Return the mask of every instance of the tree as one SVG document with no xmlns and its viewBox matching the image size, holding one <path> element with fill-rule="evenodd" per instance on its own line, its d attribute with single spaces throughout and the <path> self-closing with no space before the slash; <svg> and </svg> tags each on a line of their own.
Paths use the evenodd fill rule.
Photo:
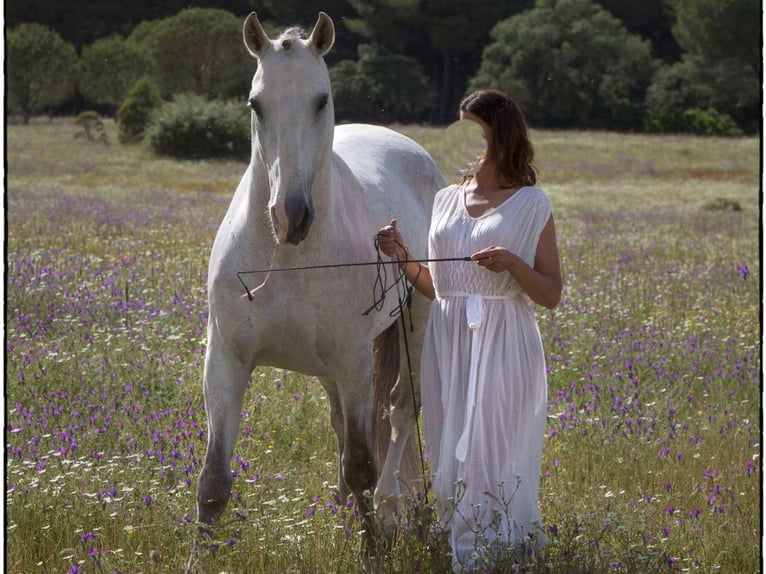
<svg viewBox="0 0 766 574">
<path fill-rule="evenodd" d="M 458 105 L 465 92 L 469 74 L 473 75 L 480 65 L 482 51 L 490 39 L 490 32 L 496 23 L 532 6 L 533 2 L 516 0 L 515 2 L 472 2 L 468 3 L 464 0 L 424 0 L 421 4 L 423 15 L 423 24 L 428 36 L 428 41 L 435 53 L 431 61 L 433 65 L 431 77 L 439 98 L 432 118 L 436 123 L 451 122 L 456 119 Z"/>
<path fill-rule="evenodd" d="M 247 54 L 242 41 L 242 19 L 226 11 L 214 9 L 189 8 L 172 17 L 137 27 L 129 39 L 145 46 L 151 51 L 157 64 L 156 78 L 163 97 L 168 98 L 175 94 L 186 92 L 194 93 L 210 98 L 224 98 L 237 95 L 244 98 L 255 70 L 255 61 Z"/>
<path fill-rule="evenodd" d="M 497 22 L 533 4 L 532 0 L 507 0 L 499 2 L 474 2 L 470 0 L 348 0 L 358 13 L 358 17 L 345 19 L 346 26 L 367 40 L 368 43 L 383 46 L 393 52 L 414 58 L 421 64 L 428 75 L 433 99 L 428 119 L 434 123 L 452 122 L 455 118 L 458 103 L 464 93 L 468 78 L 478 69 L 483 48 L 490 39 L 489 32 Z"/>
<path fill-rule="evenodd" d="M 10 110 L 21 113 L 25 124 L 29 122 L 31 116 L 48 108 L 64 103 L 73 95 L 76 78 L 75 71 L 77 57 L 74 47 L 64 42 L 56 32 L 38 24 L 22 24 L 10 31 L 7 36 L 7 61 L 6 65 L 8 102 Z"/>
<path fill-rule="evenodd" d="M 511 94 L 520 104 L 531 123 L 546 126 L 571 127 L 601 127 L 632 129 L 642 126 L 644 95 L 655 67 L 649 43 L 629 33 L 617 19 L 590 0 L 538 0 L 535 8 L 498 23 L 491 33 L 493 40 L 485 49 L 480 69 L 469 85 L 469 91 L 481 88 L 495 87 Z"/>
<path fill-rule="evenodd" d="M 117 35 L 109 38 L 97 41 L 93 44 L 84 48 L 78 63 L 78 90 L 85 99 L 95 104 L 103 104 L 116 107 L 122 103 L 131 87 L 143 76 L 151 74 L 154 68 L 154 61 L 149 51 L 137 43 L 127 42 Z"/>
<path fill-rule="evenodd" d="M 711 62 L 726 62 L 742 64 L 760 84 L 762 69 L 762 8 L 760 0 L 672 0 L 676 9 L 677 19 L 673 32 L 678 42 L 688 53 L 698 55 Z"/>
<path fill-rule="evenodd" d="M 431 96 L 427 79 L 417 61 L 411 58 L 392 53 L 380 47 L 362 44 L 359 49 L 360 56 L 358 62 L 345 60 L 330 69 L 330 75 L 333 86 L 336 120 L 361 120 L 376 121 L 384 123 L 412 121 L 429 106 Z"/>
<path fill-rule="evenodd" d="M 749 133 L 756 133 L 760 127 L 761 117 L 762 60 L 761 53 L 762 20 L 760 3 L 753 0 L 671 0 L 676 10 L 677 19 L 673 32 L 680 45 L 686 52 L 681 62 L 659 71 L 647 96 L 647 105 L 653 119 L 660 120 L 664 117 L 682 116 L 687 110 L 699 109 L 704 110 L 711 109 L 721 114 L 731 116 L 740 128 Z"/>
<path fill-rule="evenodd" d="M 667 0 L 642 0 L 638 2 L 627 2 L 623 0 L 595 0 L 601 7 L 608 11 L 620 20 L 630 33 L 637 34 L 651 42 L 654 56 L 668 63 L 678 62 L 681 56 L 681 49 L 672 33 L 672 28 L 675 22 L 675 14 Z"/>
</svg>

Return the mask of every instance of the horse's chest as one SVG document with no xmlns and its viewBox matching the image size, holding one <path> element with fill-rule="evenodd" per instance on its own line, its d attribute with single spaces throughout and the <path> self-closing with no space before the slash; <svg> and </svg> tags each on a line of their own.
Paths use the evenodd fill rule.
<svg viewBox="0 0 766 574">
<path fill-rule="evenodd" d="M 326 375 L 331 373 L 339 357 L 358 347 L 363 347 L 367 338 L 365 320 L 360 313 L 357 322 L 351 321 L 348 306 L 339 308 L 336 302 L 323 305 L 307 295 L 277 288 L 268 290 L 264 288 L 254 294 L 254 299 L 233 314 L 238 327 L 233 331 L 233 340 L 248 361 L 256 364 L 273 366 L 315 375 Z"/>
</svg>

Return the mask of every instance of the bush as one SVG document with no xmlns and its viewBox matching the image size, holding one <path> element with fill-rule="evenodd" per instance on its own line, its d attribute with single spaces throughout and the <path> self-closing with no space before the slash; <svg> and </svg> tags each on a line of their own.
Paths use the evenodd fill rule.
<svg viewBox="0 0 766 574">
<path fill-rule="evenodd" d="M 704 208 L 709 211 L 721 211 L 740 212 L 742 211 L 742 207 L 739 201 L 726 197 L 718 197 L 705 204 Z"/>
<path fill-rule="evenodd" d="M 240 102 L 208 101 L 199 96 L 187 94 L 177 97 L 175 101 L 165 104 L 153 115 L 148 131 L 148 135 L 151 149 L 157 154 L 182 159 L 226 158 L 247 160 L 250 155 L 249 109 Z"/>
<path fill-rule="evenodd" d="M 97 142 L 108 145 L 108 137 L 104 129 L 103 122 L 100 115 L 95 111 L 88 110 L 79 114 L 76 119 L 76 124 L 83 129 L 75 134 L 75 138 L 85 137 L 89 141 Z"/>
<path fill-rule="evenodd" d="M 119 130 L 119 139 L 121 143 L 133 143 L 141 140 L 145 134 L 151 118 L 151 114 L 162 105 L 162 100 L 156 83 L 151 78 L 142 78 L 130 90 L 125 100 L 117 112 L 117 119 Z"/>
<path fill-rule="evenodd" d="M 735 136 L 743 134 L 733 119 L 728 115 L 711 108 L 705 109 L 692 108 L 681 112 L 671 111 L 649 119 L 646 124 L 646 130 L 652 132 L 662 132 L 689 133 L 699 135 L 712 135 Z"/>
</svg>

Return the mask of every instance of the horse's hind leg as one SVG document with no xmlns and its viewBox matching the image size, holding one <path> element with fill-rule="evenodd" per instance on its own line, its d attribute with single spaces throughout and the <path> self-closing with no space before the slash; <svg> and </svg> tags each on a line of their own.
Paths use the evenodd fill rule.
<svg viewBox="0 0 766 574">
<path fill-rule="evenodd" d="M 384 463 L 380 472 L 374 496 L 375 508 L 389 534 L 395 529 L 395 509 L 402 501 L 402 487 L 413 493 L 423 488 L 420 454 L 417 444 L 420 439 L 417 433 L 417 420 L 420 404 L 420 390 L 419 377 L 421 352 L 426 321 L 427 306 L 422 304 L 413 309 L 413 331 L 408 323 L 405 334 L 400 332 L 399 340 L 401 357 L 398 380 L 391 391 L 390 422 L 390 437 Z"/>
<path fill-rule="evenodd" d="M 197 500 L 198 520 L 211 525 L 224 510 L 229 500 L 233 480 L 230 466 L 230 462 L 238 433 L 244 394 L 249 379 L 250 369 L 224 352 L 220 343 L 215 335 L 211 334 L 207 348 L 203 386 L 208 423 L 207 447 L 204 464 L 197 484 Z"/>
</svg>

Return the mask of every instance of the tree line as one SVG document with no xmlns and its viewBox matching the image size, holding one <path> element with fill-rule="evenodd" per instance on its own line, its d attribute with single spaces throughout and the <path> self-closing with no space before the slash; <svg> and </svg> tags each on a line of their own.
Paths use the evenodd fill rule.
<svg viewBox="0 0 766 574">
<path fill-rule="evenodd" d="M 242 47 L 241 26 L 246 14 L 255 9 L 268 32 L 274 36 L 290 24 L 311 28 L 320 10 L 327 12 L 336 23 L 336 45 L 326 58 L 332 79 L 337 121 L 449 123 L 455 120 L 458 102 L 468 91 L 483 87 L 500 88 L 516 97 L 534 127 L 670 131 L 705 133 L 756 133 L 761 125 L 762 43 L 761 3 L 754 0 L 506 0 L 479 3 L 468 0 L 212 0 L 205 2 L 149 0 L 51 3 L 47 0 L 15 0 L 6 3 L 6 74 L 8 111 L 27 119 L 38 113 L 95 108 L 106 114 L 115 114 L 134 84 L 145 77 L 155 82 L 163 101 L 187 92 L 213 99 L 245 99 L 255 64 Z"/>
</svg>

